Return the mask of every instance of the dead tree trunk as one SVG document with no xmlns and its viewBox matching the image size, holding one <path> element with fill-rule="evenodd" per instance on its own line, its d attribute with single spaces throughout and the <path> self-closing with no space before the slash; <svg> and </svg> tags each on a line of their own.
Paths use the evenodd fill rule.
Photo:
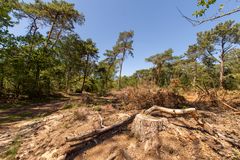
<svg viewBox="0 0 240 160">
<path fill-rule="evenodd" d="M 161 144 L 161 140 L 159 138 L 159 132 L 164 131 L 170 124 L 167 118 L 161 117 L 158 118 L 150 115 L 158 113 L 163 113 L 173 115 L 183 115 L 188 114 L 192 115 L 195 120 L 201 125 L 204 124 L 198 119 L 197 115 L 196 110 L 195 108 L 181 109 L 171 109 L 157 106 L 153 106 L 144 112 L 146 114 L 137 114 L 132 125 L 131 131 L 134 135 L 136 137 L 142 142 L 144 146 L 144 150 L 148 153 L 152 153 L 156 155 L 159 155 L 158 150 Z"/>
</svg>

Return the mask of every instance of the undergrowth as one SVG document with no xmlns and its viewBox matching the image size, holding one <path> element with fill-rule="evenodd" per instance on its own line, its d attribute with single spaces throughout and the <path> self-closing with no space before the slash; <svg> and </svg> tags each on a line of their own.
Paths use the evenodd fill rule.
<svg viewBox="0 0 240 160">
<path fill-rule="evenodd" d="M 13 141 L 12 143 L 7 150 L 3 155 L 2 158 L 6 159 L 7 160 L 15 160 L 16 158 L 16 156 L 21 144 L 21 140 L 19 136 L 17 136 Z"/>
</svg>

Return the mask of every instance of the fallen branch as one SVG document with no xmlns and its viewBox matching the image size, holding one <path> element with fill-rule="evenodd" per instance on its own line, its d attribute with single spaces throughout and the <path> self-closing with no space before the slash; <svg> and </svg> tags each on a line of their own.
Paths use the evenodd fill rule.
<svg viewBox="0 0 240 160">
<path fill-rule="evenodd" d="M 125 126 L 131 122 L 132 122 L 136 115 L 135 113 L 134 115 L 130 116 L 130 117 L 123 121 L 118 123 L 111 126 L 108 126 L 104 128 L 98 129 L 95 130 L 84 134 L 79 136 L 73 137 L 66 137 L 66 140 L 67 142 L 76 141 L 84 140 L 89 138 L 90 139 L 94 139 L 99 136 L 107 132 L 116 130 L 120 130 L 121 128 L 121 127 Z"/>
<path fill-rule="evenodd" d="M 204 84 L 204 88 L 200 87 L 202 86 L 197 85 L 196 86 L 206 94 L 218 105 L 220 103 L 225 106 L 225 108 L 231 109 L 232 110 L 236 112 L 240 111 L 239 110 L 235 108 L 223 101 L 219 98 L 216 92 L 213 93 L 215 94 L 210 93 L 206 86 Z"/>
<path fill-rule="evenodd" d="M 203 123 L 198 117 L 197 110 L 195 108 L 179 109 L 171 109 L 167 108 L 154 105 L 154 106 L 145 111 L 145 114 L 152 115 L 152 114 L 161 113 L 165 113 L 173 115 L 181 115 L 190 114 L 198 123 L 198 124 L 202 126 L 203 124 Z"/>
<path fill-rule="evenodd" d="M 108 127 L 103 124 L 103 119 L 99 113 L 98 115 L 100 119 L 100 124 L 101 128 L 105 128 Z"/>
<path fill-rule="evenodd" d="M 235 112 L 234 114 L 236 115 L 240 115 L 240 112 Z"/>
<path fill-rule="evenodd" d="M 220 102 L 226 107 L 230 109 L 231 109 L 236 112 L 239 111 L 239 110 L 235 108 L 224 102 L 220 100 L 218 101 Z"/>
<path fill-rule="evenodd" d="M 157 110 L 158 111 L 169 114 L 174 115 L 180 115 L 187 114 L 196 113 L 196 109 L 195 108 L 179 109 L 171 109 L 167 108 L 154 105 L 154 106 L 145 111 L 146 114 L 151 114 L 152 112 Z"/>
<path fill-rule="evenodd" d="M 216 133 L 219 137 L 220 138 L 226 141 L 232 145 L 234 147 L 240 148 L 240 141 L 232 138 L 227 137 L 224 135 L 220 133 L 216 132 Z"/>
</svg>

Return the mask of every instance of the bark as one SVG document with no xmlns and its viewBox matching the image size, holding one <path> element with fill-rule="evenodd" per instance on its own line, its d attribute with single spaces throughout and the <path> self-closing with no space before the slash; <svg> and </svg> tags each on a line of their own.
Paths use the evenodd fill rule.
<svg viewBox="0 0 240 160">
<path fill-rule="evenodd" d="M 224 62 L 223 58 L 221 58 L 220 68 L 220 72 L 219 83 L 219 87 L 222 88 L 223 88 L 224 76 Z M 222 57 L 224 56 L 220 56 Z"/>
<path fill-rule="evenodd" d="M 167 119 L 167 118 L 160 117 L 162 118 L 156 118 L 148 115 L 142 114 L 137 114 L 132 125 L 131 131 L 136 138 L 140 141 L 143 146 L 145 153 L 151 155 L 155 155 L 160 156 L 159 149 L 161 145 L 161 139 L 159 139 L 159 133 L 167 128 L 168 125 L 169 127 L 169 123 Z"/>
<path fill-rule="evenodd" d="M 96 140 L 94 139 L 101 135 L 111 131 L 116 131 L 114 132 L 121 130 L 121 128 L 127 125 L 132 122 L 136 115 L 135 113 L 134 115 L 133 115 L 129 117 L 125 120 L 116 124 L 109 126 L 99 129 L 96 129 L 96 130 L 85 133 L 82 135 L 74 137 L 66 137 L 66 141 L 69 142 L 73 141 L 92 140 Z"/>
<path fill-rule="evenodd" d="M 57 35 L 56 39 L 51 48 L 53 49 L 54 47 L 57 43 L 60 37 L 63 30 L 62 28 L 61 28 Z"/>
<path fill-rule="evenodd" d="M 196 81 L 198 73 L 197 66 L 197 62 L 195 58 L 194 63 L 195 61 L 194 67 L 194 71 L 193 84 L 194 89 L 196 85 Z"/>
<path fill-rule="evenodd" d="M 36 89 L 35 87 L 37 94 L 38 96 L 40 92 L 39 84 L 40 78 L 40 67 L 37 61 L 36 64 L 36 68 L 35 81 L 35 85 Z"/>
<path fill-rule="evenodd" d="M 224 39 L 226 38 L 222 38 L 221 43 L 221 52 L 222 50 L 220 57 L 220 71 L 219 84 L 220 82 L 219 87 L 222 88 L 223 88 L 224 76 L 224 65 L 225 51 L 225 44 Z"/>
<path fill-rule="evenodd" d="M 4 87 L 3 82 L 3 77 L 1 77 L 0 80 L 0 97 L 1 95 L 2 94 L 3 94 Z"/>
<path fill-rule="evenodd" d="M 85 66 L 84 71 L 84 75 L 83 80 L 82 87 L 80 91 L 82 93 L 84 89 L 86 79 L 87 75 L 88 66 L 88 62 L 90 57 L 89 58 L 89 54 L 88 53 Z"/>
<path fill-rule="evenodd" d="M 120 90 L 122 86 L 121 85 L 122 71 L 123 64 L 125 57 L 125 49 L 123 52 L 123 56 L 121 61 L 120 68 L 119 79 L 118 83 L 118 87 Z"/>
<path fill-rule="evenodd" d="M 156 106 L 153 106 L 147 110 L 146 109 L 145 114 L 150 115 L 162 115 L 162 113 L 164 113 L 177 116 L 182 115 L 190 114 L 196 121 L 199 125 L 203 126 L 205 124 L 201 121 L 203 120 L 200 120 L 198 116 L 197 111 L 195 108 L 179 109 L 171 109 L 163 107 L 161 107 L 154 105 Z"/>
<path fill-rule="evenodd" d="M 149 139 L 151 138 L 166 128 L 168 122 L 167 118 L 155 118 L 155 117 L 143 114 L 137 114 L 132 125 L 131 131 L 140 141 L 144 142 Z"/>
<path fill-rule="evenodd" d="M 69 82 L 70 76 L 71 68 L 69 68 L 66 73 L 66 85 L 65 83 L 66 87 L 66 93 L 70 93 L 70 87 Z"/>
<path fill-rule="evenodd" d="M 56 14 L 53 22 L 50 30 L 48 34 L 48 35 L 45 46 L 46 48 L 53 32 L 56 22 L 57 22 L 58 14 Z"/>
<path fill-rule="evenodd" d="M 108 87 L 108 80 L 110 72 L 112 68 L 115 63 L 117 56 L 115 56 L 114 59 L 114 61 L 109 65 L 105 79 L 105 81 L 104 88 L 107 89 Z"/>
<path fill-rule="evenodd" d="M 179 109 L 172 109 L 156 106 L 154 106 L 145 111 L 146 114 L 150 114 L 155 111 L 157 111 L 170 114 L 175 115 L 180 115 L 194 113 L 196 112 L 196 109 L 195 108 Z"/>
</svg>

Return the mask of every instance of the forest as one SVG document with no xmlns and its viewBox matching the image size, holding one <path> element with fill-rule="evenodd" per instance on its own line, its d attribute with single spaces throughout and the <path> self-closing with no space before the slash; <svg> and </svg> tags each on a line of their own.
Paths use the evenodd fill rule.
<svg viewBox="0 0 240 160">
<path fill-rule="evenodd" d="M 219 23 L 211 29 L 198 32 L 195 36 L 195 43 L 189 44 L 185 52 L 179 53 L 172 48 L 159 48 L 159 53 L 149 53 L 149 57 L 144 60 L 153 67 L 138 70 L 128 77 L 124 73 L 124 66 L 127 59 L 134 63 L 134 57 L 139 55 L 134 50 L 134 38 L 137 34 L 134 28 L 116 33 L 115 45 L 101 53 L 96 42 L 91 38 L 83 39 L 75 30 L 76 26 L 83 26 L 87 21 L 87 15 L 76 9 L 74 3 L 62 0 L 53 0 L 49 1 L 37 0 L 30 2 L 14 0 L 0 0 L 0 143 L 0 159 L 7 160 L 16 159 L 25 160 L 42 159 L 59 160 L 63 159 L 104 160 L 138 160 L 145 159 L 149 160 L 206 159 L 228 159 L 235 160 L 240 159 L 240 40 L 240 23 L 230 19 Z M 213 17 L 209 16 L 205 18 L 208 12 L 217 2 L 213 0 L 196 1 L 197 10 L 189 18 L 179 10 L 182 21 L 188 21 L 194 25 L 207 25 L 212 21 L 228 17 L 233 14 L 239 14 L 240 8 L 233 8 L 229 11 L 222 12 L 224 4 L 219 5 L 219 13 Z M 15 27 L 20 23 L 28 23 L 24 35 L 14 35 L 10 29 Z"/>
</svg>

